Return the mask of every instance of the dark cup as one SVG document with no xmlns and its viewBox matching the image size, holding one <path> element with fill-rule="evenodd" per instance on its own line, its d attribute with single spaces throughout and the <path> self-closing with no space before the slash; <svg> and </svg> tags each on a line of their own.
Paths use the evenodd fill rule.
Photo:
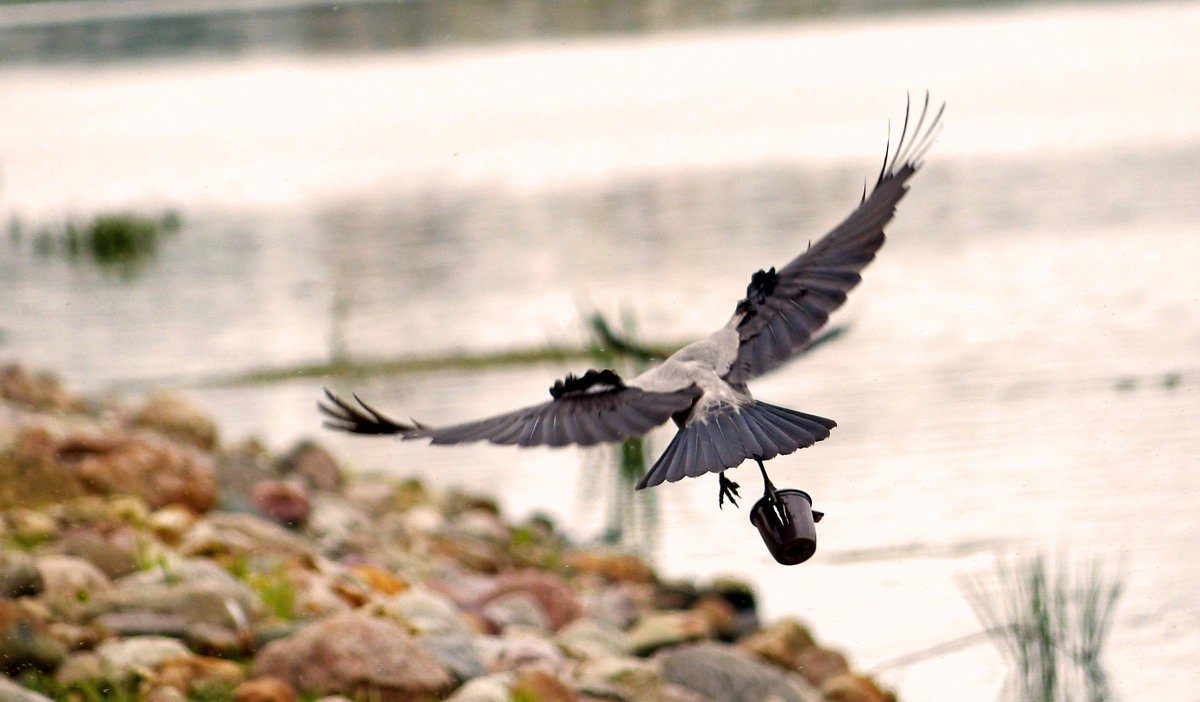
<svg viewBox="0 0 1200 702">
<path fill-rule="evenodd" d="M 803 491 L 796 489 L 780 489 L 775 492 L 778 504 L 768 496 L 764 496 L 755 504 L 750 513 L 750 520 L 757 529 L 775 560 L 783 565 L 795 565 L 807 560 L 816 552 L 816 539 L 815 522 L 819 521 L 823 514 L 812 510 L 811 497 Z"/>
</svg>

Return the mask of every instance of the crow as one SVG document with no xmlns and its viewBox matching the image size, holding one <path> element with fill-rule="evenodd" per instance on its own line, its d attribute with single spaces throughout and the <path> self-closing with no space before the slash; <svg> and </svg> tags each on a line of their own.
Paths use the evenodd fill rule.
<svg viewBox="0 0 1200 702">
<path fill-rule="evenodd" d="M 728 498 L 736 507 L 739 485 L 726 477 L 724 472 L 752 458 L 762 473 L 765 498 L 776 494 L 762 462 L 807 447 L 828 437 L 836 424 L 833 420 L 756 400 L 748 390 L 747 381 L 780 366 L 802 350 L 861 279 L 860 273 L 885 241 L 884 230 L 940 130 L 944 102 L 931 117 L 929 93 L 910 133 L 910 103 L 894 150 L 889 139 L 879 174 L 869 194 L 865 186 L 858 206 L 848 217 L 783 267 L 756 271 L 728 323 L 706 338 L 681 348 L 660 364 L 629 380 L 610 370 L 589 370 L 581 376 L 569 375 L 553 384 L 548 402 L 472 422 L 438 427 L 392 420 L 354 395 L 355 405 L 325 389 L 328 404 L 317 402 L 329 428 L 364 435 L 398 435 L 403 439 L 429 439 L 432 444 L 457 444 L 484 440 L 503 445 L 538 446 L 591 445 L 639 436 L 672 419 L 679 429 L 670 444 L 635 487 L 640 489 L 716 472 L 719 479 L 719 507 Z"/>
</svg>

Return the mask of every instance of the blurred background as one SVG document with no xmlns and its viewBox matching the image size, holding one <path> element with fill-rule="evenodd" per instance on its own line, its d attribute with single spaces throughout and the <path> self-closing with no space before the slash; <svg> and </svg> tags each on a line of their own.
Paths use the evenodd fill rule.
<svg viewBox="0 0 1200 702">
<path fill-rule="evenodd" d="M 990 3 L 850 1 L 393 0 L 331 3 L 305 0 L 59 0 L 0 4 L 0 358 L 55 371 L 75 390 L 136 394 L 161 385 L 183 389 L 212 408 L 228 442 L 255 436 L 276 450 L 313 436 L 357 468 L 493 494 L 513 517 L 544 512 L 582 541 L 603 537 L 621 503 L 653 518 L 636 543 L 665 577 L 736 575 L 756 583 L 765 617 L 797 616 L 907 700 L 994 699 L 1006 681 L 1006 659 L 989 643 L 964 582 L 1039 555 L 1103 565 L 1122 586 L 1103 660 L 1115 699 L 1199 699 L 1200 613 L 1197 510 L 1200 493 L 1200 3 Z M 754 269 L 785 263 L 852 210 L 903 118 L 906 92 L 921 97 L 947 102 L 946 126 L 889 231 L 889 241 L 835 321 L 844 334 L 751 386 L 760 398 L 838 420 L 832 439 L 771 463 L 776 485 L 805 489 L 824 513 L 817 556 L 799 568 L 775 565 L 741 509 L 716 509 L 716 480 L 689 480 L 630 497 L 605 450 L 439 449 L 323 432 L 314 406 L 323 386 L 353 392 L 393 415 L 442 424 L 543 401 L 554 378 L 590 367 L 588 316 L 597 311 L 638 341 L 667 349 L 705 335 L 726 321 Z M 670 439 L 668 428 L 647 439 L 651 461 Z M 731 474 L 755 495 L 756 470 Z"/>
</svg>

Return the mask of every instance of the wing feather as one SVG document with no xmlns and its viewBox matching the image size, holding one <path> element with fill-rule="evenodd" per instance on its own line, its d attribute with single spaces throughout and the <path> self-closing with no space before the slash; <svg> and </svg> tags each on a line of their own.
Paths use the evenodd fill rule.
<svg viewBox="0 0 1200 702">
<path fill-rule="evenodd" d="M 778 271 L 760 272 L 754 276 L 745 298 L 738 304 L 738 313 L 745 315 L 738 324 L 739 346 L 735 360 L 724 378 L 731 383 L 741 383 L 775 368 L 804 348 L 828 319 L 828 315 L 844 303 L 847 292 L 860 282 L 862 269 L 872 261 L 885 240 L 884 228 L 892 219 L 897 205 L 907 191 L 909 179 L 921 168 L 923 158 L 940 128 L 944 104 L 931 117 L 928 93 L 920 114 L 911 133 L 909 127 L 910 110 L 906 109 L 904 125 L 894 151 L 889 143 L 879 175 L 871 191 L 848 217 L 809 248 Z"/>
<path fill-rule="evenodd" d="M 327 427 L 360 434 L 395 434 L 404 439 L 428 439 L 434 444 L 459 444 L 484 440 L 498 444 L 528 446 L 563 446 L 571 443 L 588 446 L 598 443 L 617 441 L 643 434 L 690 407 L 701 391 L 695 386 L 672 392 L 650 392 L 620 383 L 618 379 L 616 384 L 562 392 L 551 401 L 476 421 L 441 427 L 431 427 L 415 422 L 410 424 L 390 419 L 355 397 L 357 406 L 326 391 L 329 404 L 319 403 L 320 410 L 328 416 Z"/>
</svg>

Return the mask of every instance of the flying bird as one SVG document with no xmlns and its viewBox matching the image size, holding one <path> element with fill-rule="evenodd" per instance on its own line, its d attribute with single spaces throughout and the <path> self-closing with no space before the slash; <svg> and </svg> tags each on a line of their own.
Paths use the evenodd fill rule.
<svg viewBox="0 0 1200 702">
<path fill-rule="evenodd" d="M 389 418 L 355 396 L 353 404 L 325 389 L 329 404 L 318 402 L 329 428 L 364 435 L 399 435 L 403 440 L 428 439 L 433 444 L 458 444 L 485 440 L 500 445 L 539 446 L 591 445 L 639 436 L 672 419 L 679 429 L 665 450 L 635 487 L 641 489 L 710 473 L 718 474 L 720 506 L 728 497 L 735 505 L 739 487 L 724 472 L 752 458 L 763 475 L 765 497 L 776 493 L 762 462 L 807 447 L 828 437 L 836 424 L 833 420 L 756 400 L 750 393 L 746 382 L 783 364 L 806 347 L 834 310 L 841 306 L 885 240 L 884 230 L 940 129 L 944 102 L 931 117 L 928 92 L 910 133 L 910 104 L 894 150 L 889 140 L 877 180 L 848 217 L 784 266 L 755 272 L 728 322 L 708 337 L 681 348 L 658 365 L 629 380 L 610 370 L 589 370 L 580 376 L 568 375 L 550 388 L 551 401 L 492 417 L 448 426 L 429 426 L 414 420 L 409 424 Z"/>
</svg>

